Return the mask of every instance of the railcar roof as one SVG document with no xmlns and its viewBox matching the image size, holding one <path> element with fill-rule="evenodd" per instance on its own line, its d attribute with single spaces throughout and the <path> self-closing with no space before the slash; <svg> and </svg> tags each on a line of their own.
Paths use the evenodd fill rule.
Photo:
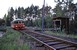
<svg viewBox="0 0 77 50">
<path fill-rule="evenodd" d="M 23 22 L 23 19 L 14 19 L 16 20 L 12 20 L 15 21 L 22 20 Z"/>
<path fill-rule="evenodd" d="M 25 21 L 22 19 L 16 19 L 11 22 L 20 21 Z"/>
</svg>

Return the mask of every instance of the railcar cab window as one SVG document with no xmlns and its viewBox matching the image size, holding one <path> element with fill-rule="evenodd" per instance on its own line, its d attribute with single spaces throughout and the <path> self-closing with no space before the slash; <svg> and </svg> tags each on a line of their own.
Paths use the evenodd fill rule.
<svg viewBox="0 0 77 50">
<path fill-rule="evenodd" d="M 18 21 L 18 23 L 24 23 L 24 21 Z"/>
<path fill-rule="evenodd" d="M 15 24 L 18 24 L 18 21 L 14 21 Z"/>
<path fill-rule="evenodd" d="M 17 21 L 20 23 L 25 23 L 22 21 Z"/>
<path fill-rule="evenodd" d="M 15 20 L 10 23 L 12 24 L 19 24 L 20 23 L 21 24 L 25 22 L 22 20 Z"/>
</svg>

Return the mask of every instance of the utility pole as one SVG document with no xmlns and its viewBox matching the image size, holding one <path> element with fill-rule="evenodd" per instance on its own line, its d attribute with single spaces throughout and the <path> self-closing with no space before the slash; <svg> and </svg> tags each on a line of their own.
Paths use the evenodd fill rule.
<svg viewBox="0 0 77 50">
<path fill-rule="evenodd" d="M 43 5 L 42 16 L 42 34 L 44 31 L 44 22 L 45 10 L 45 0 L 44 1 Z"/>
</svg>

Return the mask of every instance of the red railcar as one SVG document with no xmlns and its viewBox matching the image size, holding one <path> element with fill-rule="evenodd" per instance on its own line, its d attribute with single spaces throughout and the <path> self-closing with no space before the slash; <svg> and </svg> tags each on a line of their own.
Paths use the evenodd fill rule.
<svg viewBox="0 0 77 50">
<path fill-rule="evenodd" d="M 17 20 L 13 20 L 11 23 L 11 27 L 14 29 L 18 30 L 25 29 L 24 21 L 21 19 L 15 19 Z"/>
</svg>

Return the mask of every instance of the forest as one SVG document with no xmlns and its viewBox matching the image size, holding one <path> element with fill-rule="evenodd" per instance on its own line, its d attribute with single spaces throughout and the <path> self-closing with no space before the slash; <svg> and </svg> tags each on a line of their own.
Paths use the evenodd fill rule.
<svg viewBox="0 0 77 50">
<path fill-rule="evenodd" d="M 50 6 L 46 5 L 44 9 L 44 16 L 45 14 L 44 19 L 44 27 L 47 28 L 53 28 L 53 23 L 52 18 L 55 17 L 68 17 L 69 19 L 69 27 L 70 33 L 77 33 L 76 28 L 77 30 L 77 3 L 73 3 L 73 0 L 67 0 L 69 1 L 66 0 L 64 3 L 64 0 L 62 1 L 58 0 L 58 1 L 55 0 L 56 4 L 57 3 L 55 7 L 53 8 Z M 10 26 L 12 20 L 13 22 L 14 18 L 17 18 L 24 19 L 25 23 L 25 25 L 29 27 L 29 26 L 34 27 L 42 27 L 42 17 L 43 11 L 42 13 L 43 7 L 41 9 L 39 6 L 35 6 L 32 4 L 31 6 L 26 8 L 22 7 L 19 7 L 15 9 L 12 7 L 9 9 L 8 14 L 5 14 L 3 18 L 3 20 L 4 20 L 6 25 L 9 26 Z"/>
</svg>

